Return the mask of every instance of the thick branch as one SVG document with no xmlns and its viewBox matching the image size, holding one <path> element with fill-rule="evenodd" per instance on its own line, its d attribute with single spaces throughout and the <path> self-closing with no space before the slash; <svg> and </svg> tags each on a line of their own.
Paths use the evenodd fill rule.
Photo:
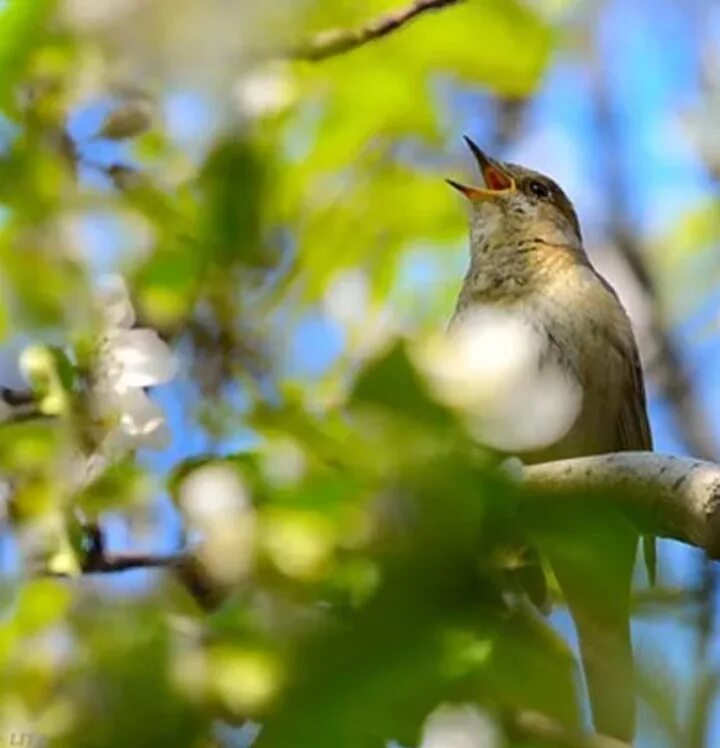
<svg viewBox="0 0 720 748">
<path fill-rule="evenodd" d="M 584 501 L 605 491 L 617 494 L 618 504 L 638 525 L 642 531 L 673 538 L 704 549 L 711 558 L 720 560 L 720 466 L 703 461 L 645 452 L 628 452 L 571 459 L 525 467 L 523 471 L 523 480 L 530 487 L 560 494 L 577 501 Z"/>
<path fill-rule="evenodd" d="M 637 523 L 639 530 L 675 539 L 705 550 L 712 559 L 720 559 L 720 465 L 697 460 L 647 452 L 622 452 L 556 461 L 523 467 L 521 479 L 524 485 L 547 496 L 551 492 L 554 499 L 562 497 L 573 502 L 608 501 L 608 494 L 612 494 L 617 506 Z M 108 553 L 98 541 L 89 552 L 82 567 L 85 573 L 109 573 L 139 568 L 170 567 L 183 570 L 194 558 L 188 551 L 168 555 L 147 553 Z"/>
<path fill-rule="evenodd" d="M 415 0 L 409 6 L 381 16 L 357 29 L 335 29 L 322 32 L 307 43 L 288 52 L 290 57 L 315 62 L 350 51 L 369 42 L 383 37 L 405 25 L 423 13 L 457 4 L 463 0 Z"/>
</svg>

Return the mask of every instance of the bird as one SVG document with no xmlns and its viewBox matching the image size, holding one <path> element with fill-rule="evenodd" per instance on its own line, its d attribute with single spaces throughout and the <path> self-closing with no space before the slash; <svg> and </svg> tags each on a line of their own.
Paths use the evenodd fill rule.
<svg viewBox="0 0 720 748">
<path fill-rule="evenodd" d="M 537 171 L 488 157 L 470 138 L 465 138 L 482 175 L 482 185 L 472 186 L 448 179 L 448 183 L 470 201 L 470 262 L 449 327 L 451 332 L 477 310 L 494 310 L 513 315 L 534 332 L 537 340 L 536 368 L 553 366 L 581 392 L 580 402 L 569 423 L 548 444 L 520 445 L 515 455 L 526 464 L 628 450 L 653 450 L 643 374 L 631 321 L 612 286 L 595 270 L 585 250 L 579 219 L 571 201 L 555 181 Z M 617 517 L 573 540 L 551 544 L 544 551 L 566 601 L 578 634 L 580 652 L 595 728 L 602 733 L 631 743 L 635 729 L 634 665 L 630 627 L 630 594 L 639 534 L 629 521 Z M 645 558 L 649 577 L 655 581 L 655 538 L 644 538 Z"/>
</svg>

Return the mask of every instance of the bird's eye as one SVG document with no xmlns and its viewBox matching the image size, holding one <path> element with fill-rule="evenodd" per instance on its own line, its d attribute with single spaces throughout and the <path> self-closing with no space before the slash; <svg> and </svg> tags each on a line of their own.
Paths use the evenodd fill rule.
<svg viewBox="0 0 720 748">
<path fill-rule="evenodd" d="M 549 189 L 544 183 L 534 180 L 529 183 L 528 188 L 530 192 L 539 198 L 545 198 L 549 197 L 550 193 Z"/>
</svg>

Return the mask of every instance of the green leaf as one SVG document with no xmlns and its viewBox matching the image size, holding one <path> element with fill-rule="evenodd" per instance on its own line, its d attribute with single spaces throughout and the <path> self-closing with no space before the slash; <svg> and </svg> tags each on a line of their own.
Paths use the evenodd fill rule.
<svg viewBox="0 0 720 748">
<path fill-rule="evenodd" d="M 413 365 L 402 343 L 397 343 L 389 352 L 379 359 L 370 363 L 357 379 L 350 401 L 351 406 L 369 406 L 382 409 L 387 413 L 425 422 L 433 426 L 449 426 L 452 422 L 452 418 L 448 412 L 430 398 L 424 381 Z"/>
<path fill-rule="evenodd" d="M 263 216 L 264 180 L 265 175 L 263 165 L 251 142 L 241 137 L 232 137 L 219 142 L 209 155 L 202 169 L 199 180 L 203 207 L 200 234 L 210 254 L 209 259 L 227 267 L 235 263 L 254 265 L 263 260 L 260 220 Z"/>
<path fill-rule="evenodd" d="M 5 104 L 16 83 L 25 71 L 28 62 L 33 52 L 46 33 L 56 6 L 56 0 L 6 0 L 0 12 L 0 106 Z"/>
<path fill-rule="evenodd" d="M 442 139 L 447 119 L 442 108 L 448 97 L 437 97 L 451 86 L 476 87 L 506 96 L 525 96 L 535 88 L 548 61 L 553 41 L 551 28 L 535 12 L 517 0 L 468 0 L 432 13 L 427 13 L 387 35 L 347 53 L 310 66 L 298 64 L 297 79 L 303 92 L 295 116 L 288 118 L 285 135 L 291 157 L 277 187 L 281 197 L 277 219 L 292 225 L 297 238 L 299 275 L 308 300 L 320 297 L 328 281 L 339 269 L 363 266 L 376 293 L 386 293 L 395 277 L 401 252 L 420 242 L 427 247 L 460 239 L 465 230 L 464 215 L 445 188 L 441 174 L 424 155 Z M 311 27 L 357 29 L 397 7 L 393 2 L 376 2 L 358 9 L 343 5 L 336 9 L 317 2 Z M 406 158 L 413 147 L 421 157 Z"/>
<path fill-rule="evenodd" d="M 71 600 L 71 596 L 67 584 L 56 580 L 46 579 L 35 579 L 24 584 L 20 593 L 14 618 L 14 624 L 26 635 L 30 635 L 50 626 L 64 617 L 67 613 Z"/>
</svg>

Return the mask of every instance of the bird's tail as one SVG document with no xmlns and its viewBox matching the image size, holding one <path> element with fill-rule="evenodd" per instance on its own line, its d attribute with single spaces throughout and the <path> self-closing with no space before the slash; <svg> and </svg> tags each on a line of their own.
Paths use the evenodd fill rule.
<svg viewBox="0 0 720 748">
<path fill-rule="evenodd" d="M 656 587 L 657 569 L 657 554 L 656 537 L 649 535 L 642 536 L 643 555 L 649 586 Z"/>
<path fill-rule="evenodd" d="M 578 635 L 581 655 L 595 726 L 599 732 L 631 743 L 635 728 L 636 692 L 630 626 L 630 595 L 633 569 L 638 543 L 637 533 L 626 520 L 609 514 L 588 527 L 576 526 L 570 537 L 549 546 L 549 560 L 573 618 Z"/>
<path fill-rule="evenodd" d="M 599 732 L 624 741 L 632 742 L 635 728 L 636 699 L 634 665 L 628 615 L 623 618 L 598 620 L 596 616 L 587 616 L 583 611 L 572 609 L 573 616 L 578 634 L 581 657 L 595 725 Z"/>
</svg>

